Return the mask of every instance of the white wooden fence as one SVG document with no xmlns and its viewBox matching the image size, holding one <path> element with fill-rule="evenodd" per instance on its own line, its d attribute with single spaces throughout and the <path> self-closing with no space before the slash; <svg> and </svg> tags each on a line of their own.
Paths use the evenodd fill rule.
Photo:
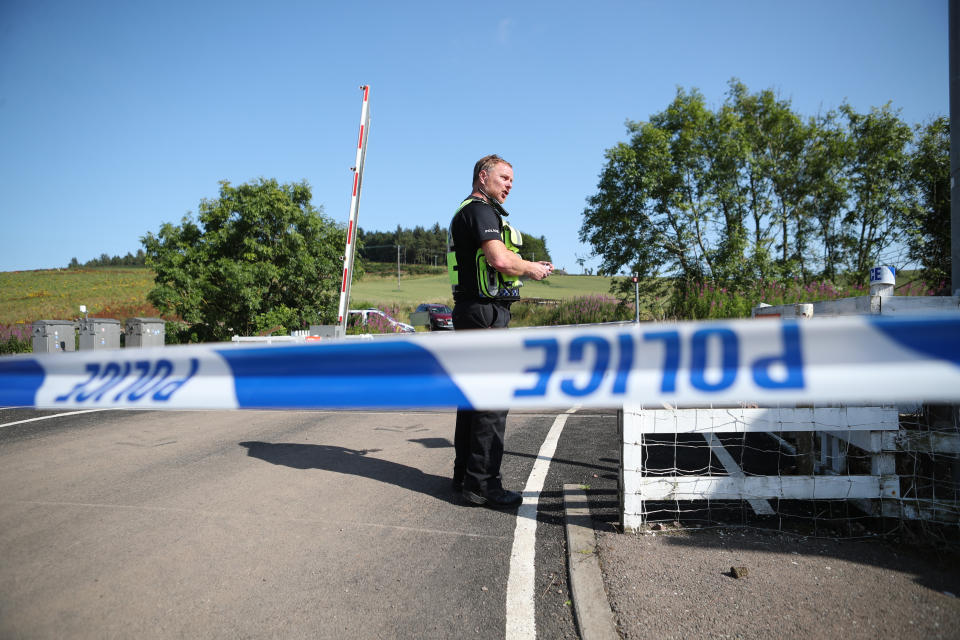
<svg viewBox="0 0 960 640">
<path fill-rule="evenodd" d="M 960 523 L 960 506 L 956 488 L 960 483 L 960 418 L 953 406 L 953 428 L 945 431 L 901 429 L 899 412 L 896 406 L 870 407 L 760 408 L 685 408 L 624 406 L 620 415 L 622 442 L 620 489 L 622 523 L 624 529 L 636 529 L 647 521 L 646 501 L 740 500 L 747 502 L 757 515 L 773 514 L 770 499 L 843 499 L 870 515 Z M 753 309 L 752 317 L 813 321 L 817 318 L 857 315 L 884 315 L 954 313 L 960 308 L 960 296 L 894 297 L 891 286 L 868 296 L 775 306 L 761 304 Z M 765 432 L 796 456 L 797 452 L 778 432 L 815 432 L 819 437 L 819 460 L 809 466 L 813 474 L 801 475 L 755 476 L 745 474 L 715 434 Z M 697 475 L 674 468 L 674 475 L 662 475 L 663 469 L 647 470 L 645 439 L 654 434 L 702 434 L 713 456 L 723 467 L 726 475 Z M 952 467 L 954 493 L 940 500 L 913 495 L 914 478 L 904 477 L 910 496 L 901 495 L 901 477 L 896 474 L 898 454 L 925 456 L 946 456 Z M 870 459 L 869 474 L 851 475 L 846 457 L 851 446 Z M 799 455 L 814 456 L 814 448 Z"/>
<path fill-rule="evenodd" d="M 650 501 L 744 500 L 759 514 L 773 514 L 769 499 L 840 499 L 857 500 L 900 499 L 900 478 L 896 475 L 893 455 L 883 447 L 900 428 L 897 407 L 723 408 L 650 408 L 623 406 L 620 423 L 622 438 L 621 467 L 621 502 L 622 524 L 625 529 L 636 529 L 645 523 L 647 511 L 643 503 Z M 749 432 L 819 432 L 830 439 L 829 450 L 833 452 L 831 473 L 804 475 L 747 476 L 714 434 Z M 649 475 L 645 467 L 646 455 L 644 438 L 653 434 L 700 434 L 710 447 L 710 452 L 724 467 L 727 475 L 690 475 L 678 473 L 674 475 Z M 832 444 L 843 439 L 867 445 L 872 460 L 870 475 L 841 475 L 835 471 L 842 468 L 839 449 Z"/>
</svg>

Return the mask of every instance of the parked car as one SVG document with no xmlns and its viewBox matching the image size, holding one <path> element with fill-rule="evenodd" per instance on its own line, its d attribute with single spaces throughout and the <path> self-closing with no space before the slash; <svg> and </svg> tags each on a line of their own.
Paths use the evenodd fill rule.
<svg viewBox="0 0 960 640">
<path fill-rule="evenodd" d="M 448 306 L 436 303 L 426 303 L 418 306 L 415 311 L 410 317 L 410 322 L 415 326 L 425 326 L 432 330 L 453 330 L 452 311 Z"/>
<path fill-rule="evenodd" d="M 373 329 L 372 333 L 415 333 L 415 328 L 409 324 L 403 323 L 394 319 L 379 309 L 373 308 L 368 309 L 356 310 L 348 310 L 348 326 L 363 325 Z"/>
</svg>

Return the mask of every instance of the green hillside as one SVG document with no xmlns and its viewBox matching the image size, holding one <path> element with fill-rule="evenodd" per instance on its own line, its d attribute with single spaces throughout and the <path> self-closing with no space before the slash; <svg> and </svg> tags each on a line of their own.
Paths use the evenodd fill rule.
<svg viewBox="0 0 960 640">
<path fill-rule="evenodd" d="M 449 282 L 446 273 L 429 275 L 407 276 L 401 274 L 399 281 L 395 274 L 391 277 L 367 275 L 362 279 L 353 283 L 351 293 L 352 307 L 364 302 L 374 305 L 381 304 L 400 305 L 427 302 L 452 302 Z M 521 292 L 524 297 L 562 300 L 584 296 L 609 294 L 610 277 L 591 276 L 554 275 L 542 282 L 529 281 L 524 284 Z"/>
<path fill-rule="evenodd" d="M 79 305 L 86 305 L 89 314 L 98 317 L 110 317 L 122 320 L 128 317 L 157 317 L 160 313 L 146 301 L 146 296 L 153 284 L 153 272 L 145 268 L 129 267 L 98 267 L 90 268 L 0 272 L 0 324 L 30 323 L 42 319 L 68 320 L 80 317 Z"/>
<path fill-rule="evenodd" d="M 159 317 L 159 311 L 145 299 L 153 284 L 153 272 L 147 268 L 127 267 L 96 267 L 90 268 L 0 272 L 0 325 L 28 324 L 41 319 L 73 319 L 80 316 L 79 305 L 86 305 L 90 316 L 115 318 L 123 321 L 129 317 Z M 395 271 L 390 276 L 370 274 L 352 284 L 351 307 L 381 306 L 397 309 L 402 318 L 421 302 L 451 302 L 450 287 L 445 273 L 410 274 L 401 272 L 399 283 Z M 554 275 L 544 282 L 527 282 L 521 291 L 526 298 L 563 299 L 608 293 L 610 278 L 596 276 Z"/>
</svg>

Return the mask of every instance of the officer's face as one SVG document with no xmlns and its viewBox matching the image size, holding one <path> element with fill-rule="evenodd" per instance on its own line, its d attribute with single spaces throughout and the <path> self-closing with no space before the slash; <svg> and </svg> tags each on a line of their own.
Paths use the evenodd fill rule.
<svg viewBox="0 0 960 640">
<path fill-rule="evenodd" d="M 513 177 L 513 171 L 509 164 L 499 163 L 489 170 L 480 172 L 479 176 L 480 184 L 486 194 L 495 199 L 502 204 L 505 200 L 512 187 Z"/>
</svg>

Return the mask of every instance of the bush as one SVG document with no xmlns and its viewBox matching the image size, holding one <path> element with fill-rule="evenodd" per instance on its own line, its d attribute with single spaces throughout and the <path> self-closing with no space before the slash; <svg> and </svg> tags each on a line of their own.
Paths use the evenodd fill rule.
<svg viewBox="0 0 960 640">
<path fill-rule="evenodd" d="M 0 354 L 7 354 L 28 353 L 32 353 L 32 326 L 27 324 L 20 323 L 11 325 L 0 325 Z"/>
<path fill-rule="evenodd" d="M 762 302 L 773 306 L 785 304 L 810 303 L 825 300 L 864 296 L 869 294 L 869 286 L 861 284 L 834 283 L 826 280 L 804 283 L 797 279 L 785 283 L 773 281 L 759 281 L 746 290 L 738 291 L 706 284 L 693 283 L 686 286 L 678 284 L 670 301 L 670 314 L 676 318 L 693 320 L 739 318 L 751 317 L 752 308 Z M 935 291 L 921 281 L 912 281 L 897 288 L 897 295 L 933 295 Z"/>
<path fill-rule="evenodd" d="M 352 314 L 348 315 L 347 335 L 366 334 L 375 334 L 396 333 L 398 328 L 381 316 L 377 315 L 372 315 L 368 316 L 368 322 L 363 324 L 362 317 L 357 314 Z M 371 308 L 377 308 L 388 316 L 399 322 L 407 322 L 402 315 L 403 309 L 399 306 L 378 305 L 375 307 L 368 306 L 364 307 L 353 307 L 362 309 Z"/>
<path fill-rule="evenodd" d="M 591 295 L 559 301 L 555 304 L 542 304 L 521 301 L 512 306 L 512 326 L 548 326 L 586 324 L 632 320 L 634 316 L 633 305 L 621 302 L 611 296 L 601 295 Z"/>
</svg>

